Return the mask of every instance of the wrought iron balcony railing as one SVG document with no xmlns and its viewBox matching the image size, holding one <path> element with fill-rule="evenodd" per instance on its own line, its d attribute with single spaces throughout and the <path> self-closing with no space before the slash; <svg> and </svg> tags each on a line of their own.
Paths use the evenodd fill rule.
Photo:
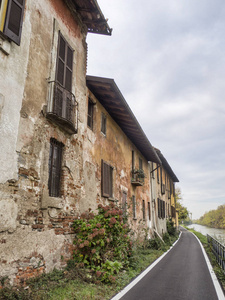
<svg viewBox="0 0 225 300">
<path fill-rule="evenodd" d="M 49 93 L 47 109 L 47 118 L 52 120 L 53 122 L 58 124 L 61 127 L 67 132 L 71 134 L 77 133 L 78 127 L 78 104 L 76 100 L 74 95 L 69 91 L 64 88 L 58 83 L 54 81 L 49 81 Z"/>
</svg>

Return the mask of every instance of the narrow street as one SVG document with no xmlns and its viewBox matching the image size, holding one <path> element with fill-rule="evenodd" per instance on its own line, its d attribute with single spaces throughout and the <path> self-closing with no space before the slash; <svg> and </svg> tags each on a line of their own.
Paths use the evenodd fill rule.
<svg viewBox="0 0 225 300">
<path fill-rule="evenodd" d="M 145 276 L 124 295 L 118 295 L 113 298 L 115 300 L 121 299 L 122 300 L 200 300 L 221 300 L 225 298 L 221 290 L 217 293 L 213 282 L 204 256 L 200 244 L 194 235 L 183 228 L 181 237 L 174 247 Z"/>
</svg>

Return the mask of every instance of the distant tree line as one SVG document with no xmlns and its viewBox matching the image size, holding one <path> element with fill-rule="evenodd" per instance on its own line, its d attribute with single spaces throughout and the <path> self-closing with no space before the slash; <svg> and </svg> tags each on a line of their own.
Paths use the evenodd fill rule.
<svg viewBox="0 0 225 300">
<path fill-rule="evenodd" d="M 188 210 L 187 209 L 182 203 L 183 200 L 181 190 L 178 186 L 175 191 L 176 207 L 177 212 L 178 210 L 178 218 L 179 224 L 184 223 L 190 223 L 189 214 Z"/>
<path fill-rule="evenodd" d="M 225 205 L 220 205 L 216 210 L 212 210 L 210 211 L 205 213 L 200 219 L 195 221 L 195 223 L 206 226 L 216 228 L 225 229 Z"/>
</svg>

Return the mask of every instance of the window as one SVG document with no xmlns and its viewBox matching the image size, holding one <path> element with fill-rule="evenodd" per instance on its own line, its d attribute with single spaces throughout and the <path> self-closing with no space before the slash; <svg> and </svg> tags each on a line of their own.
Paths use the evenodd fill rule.
<svg viewBox="0 0 225 300">
<path fill-rule="evenodd" d="M 151 217 L 151 213 L 150 206 L 150 202 L 148 202 L 148 218 L 150 221 Z"/>
<path fill-rule="evenodd" d="M 73 50 L 69 45 L 60 32 L 59 34 L 58 47 L 57 62 L 56 81 L 63 87 L 69 91 L 71 91 L 72 85 L 72 77 L 73 57 Z"/>
<path fill-rule="evenodd" d="M 132 172 L 135 168 L 135 159 L 134 152 L 132 149 Z"/>
<path fill-rule="evenodd" d="M 57 115 L 66 119 L 71 120 L 71 104 L 72 106 L 70 95 L 71 94 L 66 91 L 71 92 L 72 86 L 72 78 L 73 56 L 73 51 L 72 49 L 60 33 L 59 32 L 58 49 L 57 60 L 56 81 L 58 84 L 55 93 L 55 97 L 54 108 Z"/>
<path fill-rule="evenodd" d="M 123 218 L 125 219 L 127 216 L 127 194 L 128 193 L 124 192 L 122 194 L 122 204 Z"/>
<path fill-rule="evenodd" d="M 145 219 L 145 200 L 143 200 L 142 203 L 143 219 L 144 221 Z"/>
<path fill-rule="evenodd" d="M 134 195 L 132 197 L 133 211 L 133 219 L 137 219 L 136 216 L 136 199 Z"/>
<path fill-rule="evenodd" d="M 65 39 L 59 31 L 58 44 L 58 50 L 56 60 L 56 68 L 55 81 L 50 81 L 49 101 L 48 106 L 47 113 L 47 117 L 62 127 L 66 131 L 71 134 L 77 133 L 77 103 L 75 97 L 72 93 L 72 85 L 73 63 L 73 50 Z"/>
<path fill-rule="evenodd" d="M 106 134 L 106 116 L 103 112 L 101 115 L 101 131 L 105 136 Z"/>
<path fill-rule="evenodd" d="M 102 160 L 102 195 L 104 197 L 108 197 L 113 198 L 113 167 L 108 164 Z"/>
<path fill-rule="evenodd" d="M 54 197 L 60 197 L 60 190 L 61 172 L 62 158 L 63 144 L 52 138 L 51 138 L 50 142 L 50 146 L 49 165 L 49 180 L 48 184 L 49 192 L 49 196 Z"/>
<path fill-rule="evenodd" d="M 139 169 L 142 170 L 143 168 L 143 163 L 141 158 L 139 158 Z"/>
<path fill-rule="evenodd" d="M 166 218 L 165 217 L 165 201 L 162 200 L 158 198 L 158 217 L 162 219 Z"/>
<path fill-rule="evenodd" d="M 0 31 L 2 31 L 9 39 L 13 41 L 18 45 L 20 45 L 21 36 L 22 28 L 23 16 L 24 12 L 25 0 L 1 0 L 0 3 Z"/>
<path fill-rule="evenodd" d="M 94 108 L 94 104 L 91 100 L 90 98 L 88 101 L 88 110 L 87 123 L 88 127 L 93 130 L 93 124 Z"/>
</svg>

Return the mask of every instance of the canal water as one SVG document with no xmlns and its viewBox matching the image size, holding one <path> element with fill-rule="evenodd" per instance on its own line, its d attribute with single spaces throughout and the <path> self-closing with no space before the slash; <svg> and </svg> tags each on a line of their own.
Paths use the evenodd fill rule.
<svg viewBox="0 0 225 300">
<path fill-rule="evenodd" d="M 222 244 L 225 245 L 225 229 L 220 229 L 212 228 L 197 224 L 192 224 L 187 227 L 192 228 L 197 231 L 203 234 L 203 235 L 207 235 L 207 234 L 211 236 L 217 240 Z"/>
</svg>

